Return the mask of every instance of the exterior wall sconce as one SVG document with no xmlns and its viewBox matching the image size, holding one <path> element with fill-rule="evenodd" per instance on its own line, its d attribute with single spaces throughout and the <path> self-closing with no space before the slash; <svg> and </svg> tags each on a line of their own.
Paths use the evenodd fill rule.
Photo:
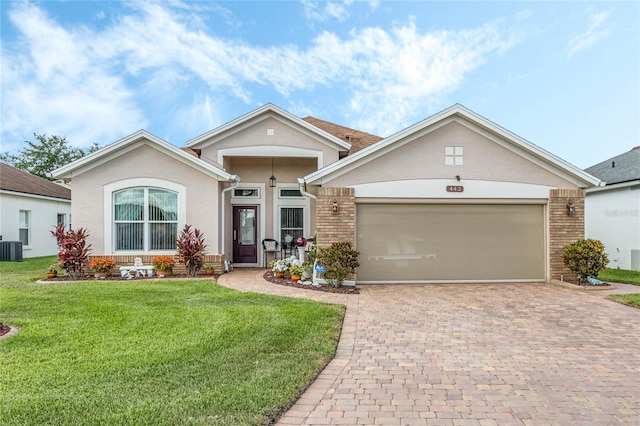
<svg viewBox="0 0 640 426">
<path fill-rule="evenodd" d="M 461 179 L 460 175 L 456 175 L 456 180 L 458 181 L 462 180 Z"/>
<path fill-rule="evenodd" d="M 271 166 L 272 172 L 271 176 L 269 179 L 269 185 L 271 188 L 275 188 L 276 186 L 276 177 L 274 176 L 273 167 L 273 157 L 272 159 Z"/>
<path fill-rule="evenodd" d="M 569 216 L 575 215 L 575 207 L 573 204 L 573 200 L 570 199 L 566 205 L 567 211 L 567 215 L 571 215 Z"/>
<path fill-rule="evenodd" d="M 337 214 L 339 210 L 339 207 L 336 199 L 334 199 L 332 205 L 332 214 Z"/>
</svg>

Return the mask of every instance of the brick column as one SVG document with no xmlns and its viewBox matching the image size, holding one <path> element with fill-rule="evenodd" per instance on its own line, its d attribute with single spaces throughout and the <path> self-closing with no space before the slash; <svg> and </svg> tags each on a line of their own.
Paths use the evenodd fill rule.
<svg viewBox="0 0 640 426">
<path fill-rule="evenodd" d="M 585 220 L 584 215 L 585 211 L 584 207 L 585 203 L 585 190 L 581 189 L 574 190 L 568 189 L 552 189 L 550 193 L 548 209 L 549 213 L 549 245 L 550 267 L 550 278 L 560 280 L 561 276 L 564 276 L 564 280 L 574 280 L 577 278 L 565 266 L 562 259 L 562 253 L 565 246 L 585 237 Z M 575 215 L 567 215 L 567 203 L 571 200 L 575 209 Z"/>
<path fill-rule="evenodd" d="M 355 245 L 355 193 L 353 188 L 329 188 L 321 187 L 318 192 L 316 203 L 316 225 L 317 241 L 316 243 L 319 248 L 330 246 L 333 242 L 340 241 L 350 241 Z M 332 210 L 334 199 L 338 205 L 338 212 L 334 214 Z"/>
</svg>

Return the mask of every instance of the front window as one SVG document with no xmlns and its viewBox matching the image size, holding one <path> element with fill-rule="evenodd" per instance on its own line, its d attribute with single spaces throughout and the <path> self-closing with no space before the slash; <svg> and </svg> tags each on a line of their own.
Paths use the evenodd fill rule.
<svg viewBox="0 0 640 426">
<path fill-rule="evenodd" d="M 30 223 L 30 219 L 31 211 L 21 210 L 19 212 L 19 239 L 22 243 L 24 247 L 29 245 Z"/>
<path fill-rule="evenodd" d="M 114 229 L 115 249 L 121 251 L 145 251 L 174 250 L 176 246 L 178 219 L 178 197 L 176 193 L 156 188 L 129 188 L 114 193 Z"/>
<path fill-rule="evenodd" d="M 296 238 L 304 236 L 304 209 L 301 207 L 282 207 L 280 211 L 281 227 L 281 241 L 287 243 L 289 241 L 295 242 Z"/>
</svg>

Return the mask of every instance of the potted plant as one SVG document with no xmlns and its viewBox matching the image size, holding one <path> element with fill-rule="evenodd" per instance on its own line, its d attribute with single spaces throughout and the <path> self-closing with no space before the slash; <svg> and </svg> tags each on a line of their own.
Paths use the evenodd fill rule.
<svg viewBox="0 0 640 426">
<path fill-rule="evenodd" d="M 272 271 L 273 271 L 276 278 L 282 278 L 284 277 L 284 273 L 289 269 L 289 261 L 288 263 L 285 259 L 282 259 L 272 262 Z"/>
<path fill-rule="evenodd" d="M 57 264 L 50 264 L 47 271 L 47 279 L 57 278 L 57 272 L 58 274 L 59 269 Z"/>
<path fill-rule="evenodd" d="M 209 276 L 213 276 L 215 272 L 215 266 L 212 264 L 209 263 L 204 265 L 204 270 L 206 275 Z"/>
<path fill-rule="evenodd" d="M 110 275 L 111 269 L 115 266 L 116 262 L 114 259 L 100 257 L 92 259 L 89 263 L 90 268 L 94 271 L 94 276 L 97 278 L 104 278 Z"/>
<path fill-rule="evenodd" d="M 304 273 L 305 269 L 300 263 L 294 263 L 296 264 L 292 264 L 289 268 L 289 271 L 291 275 L 291 279 L 294 281 L 298 281 L 301 279 L 301 275 Z"/>
<path fill-rule="evenodd" d="M 156 271 L 157 275 L 161 277 L 171 275 L 173 269 L 175 265 L 175 261 L 172 256 L 164 255 L 160 255 L 152 258 L 152 264 Z"/>
</svg>

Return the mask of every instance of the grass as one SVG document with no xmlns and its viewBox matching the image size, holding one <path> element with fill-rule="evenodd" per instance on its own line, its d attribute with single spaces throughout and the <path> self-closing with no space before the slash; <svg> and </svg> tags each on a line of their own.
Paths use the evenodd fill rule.
<svg viewBox="0 0 640 426">
<path fill-rule="evenodd" d="M 41 278 L 54 258 L 38 258 L 19 263 L 0 263 L 0 321 L 20 327 L 20 333 L 1 342 L 0 382 L 2 391 L 0 423 L 4 425 L 151 424 L 267 425 L 290 405 L 313 380 L 334 354 L 344 313 L 342 306 L 232 291 L 206 280 L 115 281 L 109 282 L 88 281 L 35 284 L 34 279 Z"/>
<path fill-rule="evenodd" d="M 640 285 L 640 271 L 625 270 L 619 269 L 606 269 L 599 273 L 598 278 L 604 281 L 619 283 L 625 283 L 629 284 Z"/>
<path fill-rule="evenodd" d="M 615 269 L 606 269 L 599 274 L 599 279 L 610 282 L 623 283 L 636 285 L 640 285 L 640 272 L 638 271 Z M 608 299 L 630 306 L 637 308 L 640 308 L 640 294 L 636 293 L 635 294 L 613 295 L 608 296 Z"/>
<path fill-rule="evenodd" d="M 630 306 L 637 308 L 640 308 L 640 294 L 636 293 L 635 294 L 613 295 L 608 296 L 607 298 L 614 301 Z"/>
</svg>

